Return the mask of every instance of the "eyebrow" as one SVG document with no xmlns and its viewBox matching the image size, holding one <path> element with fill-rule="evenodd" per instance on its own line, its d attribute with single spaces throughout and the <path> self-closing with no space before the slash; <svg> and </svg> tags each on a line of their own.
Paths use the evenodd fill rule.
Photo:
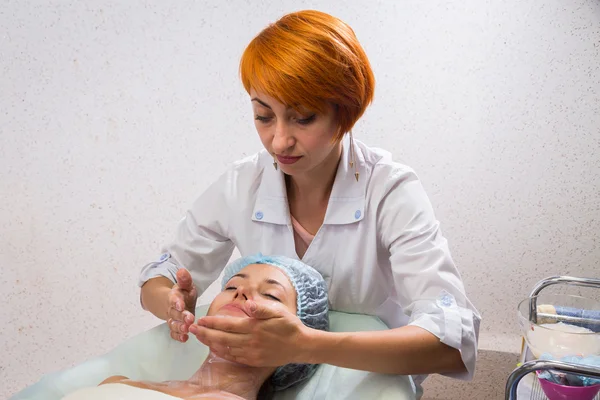
<svg viewBox="0 0 600 400">
<path fill-rule="evenodd" d="M 251 99 L 251 101 L 255 101 L 262 105 L 263 106 L 272 110 L 272 107 L 270 106 L 266 103 L 259 99 L 255 97 Z"/>
<path fill-rule="evenodd" d="M 263 106 L 267 108 L 272 110 L 272 107 L 263 101 L 256 97 L 252 98 L 251 101 L 253 101 L 257 102 Z M 288 105 L 286 106 L 286 110 L 289 110 L 294 108 Z"/>
<path fill-rule="evenodd" d="M 273 279 L 266 279 L 264 282 L 269 284 L 278 285 L 285 290 L 285 287 L 279 282 Z"/>
<path fill-rule="evenodd" d="M 271 279 L 266 279 L 262 282 L 273 285 L 278 285 L 284 289 L 284 291 L 286 290 L 284 286 L 279 282 L 277 280 Z M 241 277 L 239 278 L 247 279 L 248 277 L 248 275 L 243 273 L 239 273 L 231 277 L 230 280 L 236 277 Z"/>
</svg>

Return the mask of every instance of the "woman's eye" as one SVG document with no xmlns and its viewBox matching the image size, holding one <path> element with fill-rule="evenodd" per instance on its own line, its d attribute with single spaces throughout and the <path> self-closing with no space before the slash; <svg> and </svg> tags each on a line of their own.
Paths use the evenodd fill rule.
<svg viewBox="0 0 600 400">
<path fill-rule="evenodd" d="M 238 288 L 231 286 L 229 286 L 224 289 L 227 291 L 231 290 L 235 290 Z"/>
<path fill-rule="evenodd" d="M 255 115 L 255 120 L 262 122 L 267 122 L 271 120 L 271 117 L 267 117 L 258 115 Z"/>
<path fill-rule="evenodd" d="M 274 296 L 269 294 L 265 294 L 264 296 L 265 296 L 279 302 L 280 302 L 282 301 L 278 298 Z"/>
<path fill-rule="evenodd" d="M 316 114 L 314 114 L 306 118 L 296 119 L 297 122 L 302 125 L 307 125 L 314 121 L 316 117 Z"/>
</svg>

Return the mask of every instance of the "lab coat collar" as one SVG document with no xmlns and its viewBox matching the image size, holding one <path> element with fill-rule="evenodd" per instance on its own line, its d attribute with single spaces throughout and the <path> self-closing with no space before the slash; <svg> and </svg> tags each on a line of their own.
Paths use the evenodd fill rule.
<svg viewBox="0 0 600 400">
<path fill-rule="evenodd" d="M 350 141 L 347 134 L 343 141 L 342 153 L 325 216 L 324 223 L 333 225 L 354 223 L 364 219 L 365 209 L 366 182 L 370 175 L 370 169 L 366 163 L 362 148 L 355 139 L 354 148 L 355 159 L 354 167 L 350 167 Z M 284 176 L 282 172 L 273 168 L 271 157 L 267 152 L 263 152 L 261 159 L 263 167 L 263 172 L 252 216 L 253 221 L 285 225 L 291 225 Z M 360 174 L 357 182 L 355 172 Z"/>
</svg>

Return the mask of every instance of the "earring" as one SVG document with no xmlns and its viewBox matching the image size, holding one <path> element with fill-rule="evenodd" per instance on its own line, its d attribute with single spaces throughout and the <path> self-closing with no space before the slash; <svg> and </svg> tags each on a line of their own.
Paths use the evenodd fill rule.
<svg viewBox="0 0 600 400">
<path fill-rule="evenodd" d="M 275 170 L 278 170 L 278 166 L 277 161 L 275 157 L 273 157 L 273 166 Z"/>
<path fill-rule="evenodd" d="M 349 162 L 350 168 L 354 168 L 354 173 L 357 183 L 359 179 L 359 173 L 355 165 L 355 160 L 354 141 L 352 131 L 351 129 L 349 132 L 350 141 L 349 148 L 349 154 L 350 160 Z"/>
</svg>

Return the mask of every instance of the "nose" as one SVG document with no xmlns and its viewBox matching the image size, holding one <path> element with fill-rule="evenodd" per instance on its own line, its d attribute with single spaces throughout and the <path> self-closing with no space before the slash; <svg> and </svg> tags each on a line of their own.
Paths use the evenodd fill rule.
<svg viewBox="0 0 600 400">
<path fill-rule="evenodd" d="M 248 300 L 249 291 L 246 287 L 245 285 L 239 285 L 236 290 L 235 292 L 234 299 L 237 300 L 244 301 Z"/>
<path fill-rule="evenodd" d="M 295 142 L 294 135 L 293 137 L 292 127 L 290 127 L 288 122 L 284 119 L 280 118 L 276 123 L 275 130 L 272 142 L 272 149 L 274 153 L 279 154 L 284 154 L 288 153 L 290 149 L 294 146 Z"/>
</svg>

